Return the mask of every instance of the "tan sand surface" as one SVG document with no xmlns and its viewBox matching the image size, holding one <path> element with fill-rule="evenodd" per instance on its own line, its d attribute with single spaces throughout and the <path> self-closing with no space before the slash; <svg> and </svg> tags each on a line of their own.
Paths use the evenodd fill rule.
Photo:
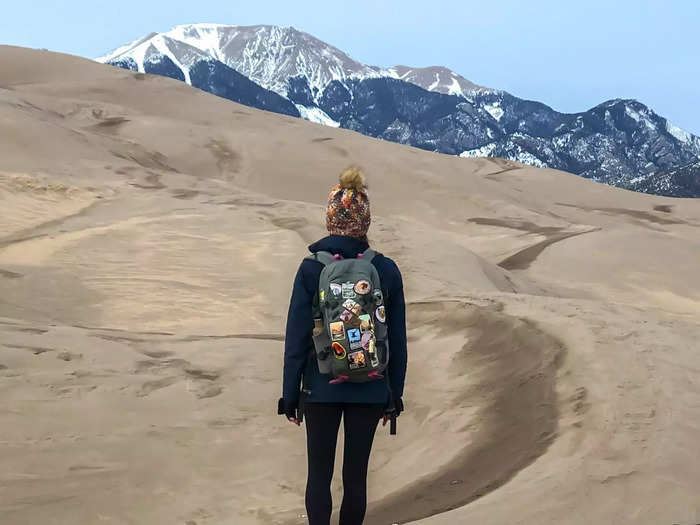
<svg viewBox="0 0 700 525">
<path fill-rule="evenodd" d="M 324 235 L 324 200 L 340 169 L 358 162 L 369 176 L 373 217 L 370 237 L 376 248 L 395 258 L 404 274 L 409 322 L 409 372 L 398 437 L 378 432 L 370 473 L 368 523 L 605 524 L 693 525 L 700 522 L 700 201 L 636 194 L 552 170 L 533 168 L 497 159 L 464 159 L 432 153 L 241 106 L 165 78 L 124 71 L 66 55 L 0 46 L 0 524 L 304 524 L 305 434 L 274 413 L 280 390 L 284 325 L 293 275 L 309 243 Z"/>
</svg>

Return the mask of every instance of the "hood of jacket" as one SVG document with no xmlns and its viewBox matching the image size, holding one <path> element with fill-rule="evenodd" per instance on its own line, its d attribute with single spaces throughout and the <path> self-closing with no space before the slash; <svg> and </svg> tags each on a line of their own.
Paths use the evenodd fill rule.
<svg viewBox="0 0 700 525">
<path fill-rule="evenodd" d="M 355 258 L 360 253 L 364 252 L 369 246 L 368 242 L 364 239 L 353 237 L 334 235 L 330 235 L 315 242 L 308 247 L 311 253 L 316 253 L 320 251 L 326 251 L 332 254 L 339 254 L 344 258 Z"/>
</svg>

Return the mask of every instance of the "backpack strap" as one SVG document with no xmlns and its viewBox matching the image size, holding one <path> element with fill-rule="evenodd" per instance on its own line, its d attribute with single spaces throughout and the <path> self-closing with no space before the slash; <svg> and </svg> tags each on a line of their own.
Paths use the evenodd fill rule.
<svg viewBox="0 0 700 525">
<path fill-rule="evenodd" d="M 367 261 L 371 263 L 375 256 L 379 254 L 377 252 L 371 248 L 367 248 L 361 255 L 362 259 Z"/>
<path fill-rule="evenodd" d="M 323 267 L 331 263 L 335 260 L 334 255 L 329 252 L 325 251 L 320 251 L 312 254 L 305 258 L 311 260 L 322 263 Z"/>
<path fill-rule="evenodd" d="M 318 251 L 304 258 L 318 262 L 325 266 L 337 260 L 335 256 L 331 253 L 327 251 Z M 375 256 L 380 254 L 371 248 L 367 248 L 365 251 L 357 255 L 361 258 L 371 263 Z"/>
</svg>

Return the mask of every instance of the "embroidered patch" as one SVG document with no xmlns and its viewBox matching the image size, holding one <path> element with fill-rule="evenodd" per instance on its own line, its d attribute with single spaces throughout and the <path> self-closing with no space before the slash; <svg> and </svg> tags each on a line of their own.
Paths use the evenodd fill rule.
<svg viewBox="0 0 700 525">
<path fill-rule="evenodd" d="M 342 307 L 351 312 L 355 315 L 358 316 L 362 313 L 362 308 L 360 304 L 350 299 L 344 301 Z"/>
<path fill-rule="evenodd" d="M 376 309 L 375 313 L 376 319 L 382 323 L 385 323 L 386 319 L 385 309 L 384 306 L 380 306 Z"/>
<path fill-rule="evenodd" d="M 369 344 L 372 339 L 373 335 L 370 333 L 363 333 L 361 337 L 361 347 L 367 350 L 369 349 Z"/>
<path fill-rule="evenodd" d="M 370 331 L 371 331 L 371 318 L 369 314 L 363 314 L 359 316 L 360 324 L 359 328 L 362 333 L 366 333 Z"/>
<path fill-rule="evenodd" d="M 320 303 L 324 303 L 325 301 L 325 290 L 321 290 L 320 289 L 319 294 Z"/>
<path fill-rule="evenodd" d="M 344 322 L 348 322 L 354 317 L 352 312 L 348 310 L 343 310 L 340 315 L 340 319 Z"/>
<path fill-rule="evenodd" d="M 352 353 L 348 354 L 348 363 L 350 369 L 354 369 L 366 367 L 366 362 L 363 350 Z"/>
<path fill-rule="evenodd" d="M 350 344 L 350 349 L 353 350 L 362 347 L 361 340 L 361 333 L 359 329 L 348 329 L 347 334 L 348 340 Z"/>
<path fill-rule="evenodd" d="M 313 336 L 317 336 L 321 334 L 323 330 L 323 319 L 314 319 L 314 321 Z"/>
<path fill-rule="evenodd" d="M 351 313 L 351 317 L 345 324 L 345 326 L 346 330 L 355 329 L 359 329 L 360 327 L 360 319 L 352 314 Z"/>
<path fill-rule="evenodd" d="M 341 285 L 342 295 L 343 299 L 352 299 L 357 296 L 354 290 L 354 283 L 350 282 L 346 282 Z"/>
<path fill-rule="evenodd" d="M 372 356 L 376 355 L 375 349 L 376 351 L 375 339 L 371 338 L 368 345 L 367 350 L 370 356 Z"/>
<path fill-rule="evenodd" d="M 371 289 L 371 287 L 370 283 L 366 280 L 359 280 L 354 286 L 354 292 L 360 295 L 365 295 L 369 293 Z"/>
<path fill-rule="evenodd" d="M 329 324 L 331 339 L 335 341 L 341 340 L 345 338 L 344 330 L 344 326 L 342 322 L 334 322 Z"/>
<path fill-rule="evenodd" d="M 367 350 L 372 367 L 378 367 L 379 365 L 378 357 L 377 357 L 374 337 L 369 342 Z"/>
<path fill-rule="evenodd" d="M 373 292 L 373 296 L 375 301 L 375 305 L 380 306 L 383 304 L 383 295 L 381 289 L 375 289 Z"/>
<path fill-rule="evenodd" d="M 337 297 L 341 295 L 342 291 L 342 287 L 341 284 L 335 283 L 330 283 L 330 290 L 333 296 Z"/>
<path fill-rule="evenodd" d="M 332 344 L 332 348 L 333 352 L 335 358 L 339 359 L 343 359 L 345 358 L 347 354 L 345 349 L 341 344 L 337 342 L 333 342 Z"/>
</svg>

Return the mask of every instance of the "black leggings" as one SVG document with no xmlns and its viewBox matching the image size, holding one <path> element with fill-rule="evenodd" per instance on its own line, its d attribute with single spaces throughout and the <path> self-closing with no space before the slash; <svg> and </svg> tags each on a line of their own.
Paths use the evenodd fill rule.
<svg viewBox="0 0 700 525">
<path fill-rule="evenodd" d="M 306 419 L 308 466 L 308 475 L 305 499 L 309 525 L 329 525 L 332 511 L 331 482 L 333 475 L 336 445 L 341 415 L 344 420 L 343 499 L 340 511 L 339 525 L 362 525 L 366 509 L 366 482 L 370 452 L 377 425 L 384 412 L 384 404 L 366 404 L 306 403 L 304 410 Z"/>
</svg>

